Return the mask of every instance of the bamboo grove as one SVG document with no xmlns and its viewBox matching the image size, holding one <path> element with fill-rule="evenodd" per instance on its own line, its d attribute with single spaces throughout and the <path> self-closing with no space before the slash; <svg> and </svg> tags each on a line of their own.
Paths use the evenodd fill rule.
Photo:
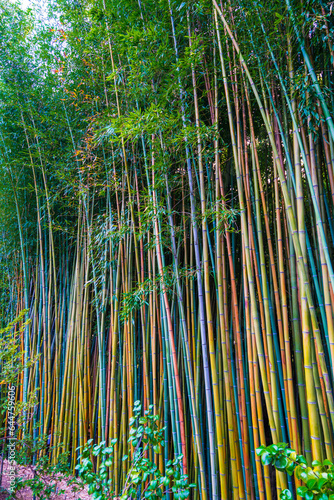
<svg viewBox="0 0 334 500">
<path fill-rule="evenodd" d="M 49 459 L 56 462 L 58 453 L 69 450 L 71 465 L 75 467 L 79 447 L 92 437 L 96 442 L 117 438 L 114 478 L 121 486 L 129 463 L 119 458 L 132 453 L 127 434 L 134 401 L 140 400 L 145 410 L 151 405 L 165 428 L 165 449 L 152 458 L 160 469 L 174 453 L 183 453 L 183 468 L 197 485 L 196 499 L 274 499 L 292 480 L 262 465 L 254 450 L 261 444 L 285 442 L 308 459 L 334 459 L 334 276 L 333 267 L 334 239 L 333 2 L 307 0 L 271 0 L 264 5 L 255 0 L 202 0 L 188 3 L 177 0 L 55 0 L 49 4 L 49 16 L 38 15 L 2 0 L 0 49 L 1 281 L 1 321 L 6 324 L 26 308 L 29 321 L 20 338 L 23 360 L 36 359 L 18 379 L 17 399 L 24 403 L 35 393 L 35 408 L 26 420 L 26 430 L 35 438 L 49 434 L 52 444 L 62 443 Z"/>
</svg>

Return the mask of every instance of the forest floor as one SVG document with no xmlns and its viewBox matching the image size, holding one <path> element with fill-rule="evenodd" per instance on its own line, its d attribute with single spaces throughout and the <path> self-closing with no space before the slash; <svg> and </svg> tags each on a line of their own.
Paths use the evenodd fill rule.
<svg viewBox="0 0 334 500">
<path fill-rule="evenodd" d="M 55 493 L 50 496 L 50 500 L 88 500 L 92 498 L 88 493 L 86 488 L 80 489 L 80 491 L 75 491 L 75 485 L 68 485 L 69 478 L 61 476 L 54 477 L 42 477 L 46 484 L 56 484 L 57 488 Z M 8 493 L 4 492 L 3 488 L 8 491 L 10 484 L 10 479 L 8 473 L 8 463 L 6 459 L 3 464 L 2 478 L 0 494 L 0 500 L 4 500 L 8 498 Z M 25 479 L 29 479 L 33 478 L 33 469 L 28 466 L 16 466 L 16 476 Z M 32 492 L 27 488 L 16 493 L 16 496 L 10 497 L 11 498 L 19 500 L 33 500 Z M 60 490 L 64 490 L 64 493 L 60 494 Z M 0 469 L 1 467 L 1 460 L 0 462 Z"/>
</svg>

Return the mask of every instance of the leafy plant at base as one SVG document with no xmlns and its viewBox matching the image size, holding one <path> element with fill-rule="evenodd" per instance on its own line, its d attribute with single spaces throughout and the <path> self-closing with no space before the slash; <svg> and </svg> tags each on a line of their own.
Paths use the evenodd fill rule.
<svg viewBox="0 0 334 500">
<path fill-rule="evenodd" d="M 5 386 L 9 385 L 13 385 L 17 386 L 17 382 L 25 368 L 31 368 L 36 362 L 39 356 L 31 356 L 25 364 L 23 361 L 23 353 L 20 348 L 21 338 L 26 328 L 30 324 L 30 319 L 23 321 L 28 311 L 23 309 L 16 318 L 4 328 L 0 329 L 0 384 Z M 22 424 L 24 420 L 27 421 L 36 404 L 36 391 L 30 391 L 25 402 L 17 401 L 15 407 L 15 417 L 18 417 L 18 423 Z M 3 415 L 7 410 L 7 401 L 8 399 L 6 391 L 1 391 L 0 402 L 0 410 Z"/>
<path fill-rule="evenodd" d="M 297 488 L 297 495 L 306 500 L 334 500 L 334 463 L 327 459 L 322 462 L 314 460 L 309 468 L 307 461 L 303 455 L 299 455 L 285 443 L 277 443 L 266 447 L 262 445 L 256 449 L 256 452 L 261 458 L 263 465 L 273 465 L 278 471 L 287 472 L 291 477 L 294 473 L 296 478 L 305 484 Z M 281 500 L 289 500 L 293 498 L 292 492 L 286 489 L 281 492 L 280 497 Z"/>
<path fill-rule="evenodd" d="M 167 462 L 164 476 L 158 468 L 147 456 L 153 456 L 154 453 L 159 454 L 164 443 L 163 433 L 165 429 L 158 427 L 157 422 L 159 417 L 151 413 L 153 406 L 152 404 L 142 417 L 140 401 L 135 401 L 133 415 L 130 420 L 130 436 L 128 441 L 134 449 L 127 476 L 119 495 L 115 490 L 111 469 L 113 462 L 113 455 L 116 439 L 111 440 L 109 447 L 103 440 L 100 444 L 93 445 L 93 440 L 88 441 L 79 457 L 80 463 L 76 466 L 79 476 L 88 487 L 88 493 L 92 495 L 95 500 L 106 500 L 117 498 L 128 500 L 136 498 L 141 499 L 156 500 L 163 497 L 166 493 L 173 493 L 174 499 L 185 499 L 190 495 L 190 489 L 196 486 L 188 483 L 188 476 L 182 473 L 182 455 L 178 455 L 175 459 Z M 99 464 L 95 473 L 94 471 L 93 457 L 97 458 Z M 123 462 L 128 459 L 127 454 L 121 458 Z"/>
<path fill-rule="evenodd" d="M 10 384 L 15 384 L 19 373 L 23 371 L 24 367 L 22 360 L 22 352 L 20 349 L 20 337 L 26 327 L 30 322 L 31 320 L 23 321 L 28 310 L 22 310 L 18 316 L 4 328 L 0 329 L 0 364 L 1 368 L 0 373 L 0 383 L 5 385 Z M 29 359 L 28 366 L 30 367 L 34 361 L 33 359 Z M 15 326 L 21 322 L 22 322 L 17 331 L 15 331 Z"/>
</svg>

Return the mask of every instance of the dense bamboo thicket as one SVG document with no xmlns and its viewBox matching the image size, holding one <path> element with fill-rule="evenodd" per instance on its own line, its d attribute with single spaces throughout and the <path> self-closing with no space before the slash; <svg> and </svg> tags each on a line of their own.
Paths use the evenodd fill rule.
<svg viewBox="0 0 334 500">
<path fill-rule="evenodd" d="M 141 400 L 145 410 L 151 405 L 165 427 L 166 447 L 153 458 L 160 469 L 172 454 L 183 453 L 183 468 L 197 485 L 196 499 L 272 499 L 292 481 L 280 472 L 275 478 L 254 453 L 259 444 L 285 442 L 308 459 L 334 459 L 334 282 L 333 261 L 334 245 L 333 2 L 309 0 L 270 0 L 263 5 L 256 0 L 200 1 L 160 0 L 52 0 L 45 18 L 1 0 L 0 75 L 1 316 L 4 324 L 27 308 L 30 320 L 21 337 L 23 360 L 39 355 L 18 381 L 18 399 L 24 402 L 36 390 L 37 403 L 25 426 L 35 438 L 46 433 L 69 454 L 74 468 L 79 447 L 92 437 L 96 441 L 117 439 L 116 456 L 132 455 L 126 438 L 134 401 Z M 121 486 L 129 464 L 119 459 L 114 462 L 115 481 Z"/>
</svg>

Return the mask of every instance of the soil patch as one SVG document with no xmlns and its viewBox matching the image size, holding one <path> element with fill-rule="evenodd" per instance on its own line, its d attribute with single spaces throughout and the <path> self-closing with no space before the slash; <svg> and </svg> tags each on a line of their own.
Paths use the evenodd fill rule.
<svg viewBox="0 0 334 500">
<path fill-rule="evenodd" d="M 51 495 L 50 500 L 89 500 L 93 497 L 87 493 L 87 486 L 79 491 L 72 491 L 76 487 L 73 485 L 68 485 L 67 483 L 70 478 L 65 478 L 62 476 L 58 476 L 54 478 L 43 477 L 47 484 L 56 484 L 57 487 L 56 492 Z M 8 496 L 4 489 L 8 491 L 10 485 L 10 481 L 8 473 L 9 469 L 7 460 L 4 460 L 1 486 L 0 491 L 0 500 L 5 500 Z M 29 479 L 33 478 L 33 471 L 31 467 L 28 467 L 16 465 L 16 476 L 25 479 Z M 20 500 L 33 500 L 32 492 L 28 489 L 18 491 L 14 498 Z M 64 490 L 64 493 L 60 494 L 60 490 Z M 1 460 L 0 462 L 0 468 L 1 466 Z"/>
</svg>

